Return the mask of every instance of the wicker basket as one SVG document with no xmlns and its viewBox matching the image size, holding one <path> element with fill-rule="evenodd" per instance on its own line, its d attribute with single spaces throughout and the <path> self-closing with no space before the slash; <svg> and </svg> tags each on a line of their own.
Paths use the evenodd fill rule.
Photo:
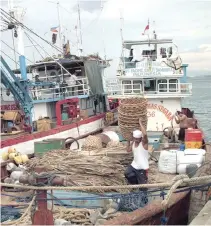
<svg viewBox="0 0 211 226">
<path fill-rule="evenodd" d="M 136 129 L 140 129 L 139 122 L 140 117 L 142 121 L 144 127 L 147 128 L 147 100 L 144 98 L 131 98 L 129 99 L 125 99 L 121 100 L 120 107 L 119 105 L 118 112 L 118 117 L 119 127 L 121 132 L 123 136 L 126 140 L 132 140 L 132 132 Z"/>
</svg>

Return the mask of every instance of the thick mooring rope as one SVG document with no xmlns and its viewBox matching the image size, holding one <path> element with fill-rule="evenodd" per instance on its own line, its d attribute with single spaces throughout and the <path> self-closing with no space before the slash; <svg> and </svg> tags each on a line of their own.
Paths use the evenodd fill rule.
<svg viewBox="0 0 211 226">
<path fill-rule="evenodd" d="M 27 215 L 30 211 L 35 200 L 36 196 L 34 196 L 31 201 L 29 205 L 24 213 L 19 219 L 12 221 L 6 222 L 2 222 L 1 225 L 11 225 L 20 223 L 24 218 L 26 215 L 27 217 Z"/>
<path fill-rule="evenodd" d="M 163 208 L 165 209 L 168 208 L 168 205 L 170 198 L 172 195 L 176 190 L 176 189 L 184 183 L 184 179 L 189 179 L 187 175 L 177 175 L 173 180 L 173 184 L 167 194 L 165 198 L 162 202 L 162 204 L 161 202 Z"/>
<path fill-rule="evenodd" d="M 165 188 L 173 186 L 175 184 L 175 180 L 178 181 L 178 176 L 176 176 L 171 183 L 162 183 L 148 184 L 128 185 L 107 186 L 66 186 L 68 187 L 62 186 L 49 186 L 41 187 L 25 185 L 21 185 L 4 183 L 0 183 L 1 188 L 2 187 L 6 187 L 21 188 L 32 190 L 62 190 L 79 191 L 77 190 L 86 191 L 90 191 L 98 189 L 101 190 L 105 191 L 113 189 L 128 189 L 147 188 Z M 211 175 L 207 176 L 190 178 L 187 178 L 183 179 L 181 184 L 178 186 L 185 186 L 198 185 L 208 183 L 206 184 L 211 183 Z M 181 177 L 179 177 L 180 181 Z"/>
</svg>

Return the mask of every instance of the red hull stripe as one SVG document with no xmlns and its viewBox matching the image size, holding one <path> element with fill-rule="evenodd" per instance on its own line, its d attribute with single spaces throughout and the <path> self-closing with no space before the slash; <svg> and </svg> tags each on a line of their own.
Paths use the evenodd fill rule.
<svg viewBox="0 0 211 226">
<path fill-rule="evenodd" d="M 17 137 L 13 138 L 12 137 L 8 139 L 1 141 L 1 148 L 12 146 L 20 143 L 41 138 L 59 133 L 65 131 L 75 128 L 79 127 L 79 126 L 93 122 L 102 118 L 105 116 L 105 113 L 103 113 L 96 116 L 90 117 L 87 119 L 85 119 L 76 123 L 73 123 L 69 125 L 60 126 L 50 130 L 49 131 L 39 132 L 32 134 L 27 134 L 21 135 Z"/>
</svg>

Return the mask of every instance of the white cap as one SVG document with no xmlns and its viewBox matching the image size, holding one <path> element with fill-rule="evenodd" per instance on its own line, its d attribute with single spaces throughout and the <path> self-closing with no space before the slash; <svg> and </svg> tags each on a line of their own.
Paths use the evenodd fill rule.
<svg viewBox="0 0 211 226">
<path fill-rule="evenodd" d="M 142 132 L 140 130 L 137 130 L 133 131 L 133 137 L 136 138 L 141 138 L 142 136 Z"/>
</svg>

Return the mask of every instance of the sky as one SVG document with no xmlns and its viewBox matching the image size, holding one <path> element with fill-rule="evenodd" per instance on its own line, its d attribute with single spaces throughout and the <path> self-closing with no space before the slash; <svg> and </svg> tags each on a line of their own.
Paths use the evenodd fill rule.
<svg viewBox="0 0 211 226">
<path fill-rule="evenodd" d="M 120 29 L 121 25 L 120 14 L 123 18 L 123 36 L 124 40 L 138 40 L 143 39 L 142 34 L 149 17 L 150 23 L 150 28 L 155 20 L 154 26 L 157 32 L 158 37 L 163 38 L 172 38 L 178 47 L 183 63 L 189 64 L 189 71 L 190 75 L 205 74 L 211 74 L 211 63 L 210 65 L 211 56 L 211 0 L 107 0 L 103 1 L 79 1 L 81 14 L 82 34 L 82 43 L 84 54 L 96 53 L 97 52 L 103 57 L 105 56 L 113 61 L 108 73 L 115 74 L 121 51 L 121 40 Z M 30 28 L 37 34 L 51 42 L 51 34 L 50 28 L 59 25 L 56 0 L 14 0 L 14 4 L 25 8 L 25 14 L 23 23 Z M 59 0 L 59 4 L 60 20 L 63 28 L 63 32 L 70 41 L 72 54 L 77 52 L 77 42 L 75 26 L 78 26 L 77 0 Z M 56 52 L 51 47 L 31 34 L 29 35 L 41 46 L 36 46 L 38 50 L 37 52 L 34 47 L 30 47 L 31 43 L 26 36 L 24 40 L 25 46 L 25 54 L 30 61 L 38 60 L 47 55 L 43 49 L 51 54 Z M 12 47 L 12 38 L 11 31 L 1 32 L 1 39 Z M 1 42 L 1 47 L 2 51 L 14 59 L 13 51 L 8 48 L 5 44 Z M 1 7 L 8 11 L 8 2 L 0 0 Z M 15 67 L 14 62 L 5 56 L 11 67 Z"/>
</svg>

